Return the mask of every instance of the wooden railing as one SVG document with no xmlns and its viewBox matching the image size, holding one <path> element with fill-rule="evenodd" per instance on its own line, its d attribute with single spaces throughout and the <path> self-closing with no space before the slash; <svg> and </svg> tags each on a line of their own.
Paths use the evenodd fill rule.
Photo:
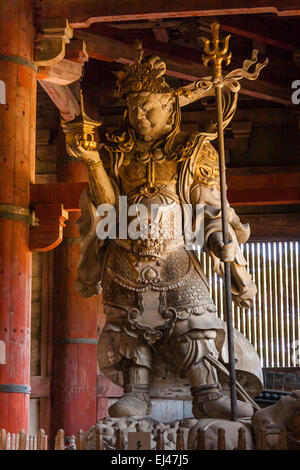
<svg viewBox="0 0 300 470">
<path fill-rule="evenodd" d="M 0 432 L 0 450 L 47 450 L 48 446 L 48 438 L 44 430 L 41 429 L 37 434 L 28 434 L 22 429 L 18 434 L 6 432 L 3 428 Z"/>
<path fill-rule="evenodd" d="M 3 428 L 0 432 L 0 450 L 48 450 L 48 439 L 45 431 L 41 429 L 37 434 L 26 434 L 24 430 L 16 434 L 7 433 Z M 270 430 L 268 429 L 255 435 L 255 450 L 288 450 L 288 436 L 285 430 L 279 428 Z M 66 436 L 64 430 L 60 429 L 55 438 L 55 445 L 54 450 L 86 450 L 85 434 L 81 429 L 76 435 Z M 199 429 L 197 435 L 196 450 L 206 450 L 210 447 L 207 441 L 206 431 Z M 238 436 L 236 446 L 234 450 L 246 450 L 246 433 L 245 429 L 241 427 L 238 431 Z M 124 432 L 116 428 L 115 433 L 116 450 L 125 450 L 125 445 Z M 219 428 L 217 439 L 217 450 L 226 450 L 226 433 L 223 428 Z M 156 450 L 165 450 L 165 434 L 158 429 L 156 437 Z M 95 434 L 96 439 L 95 450 L 105 450 L 104 440 L 100 430 L 96 427 Z M 184 444 L 184 431 L 178 428 L 176 442 L 176 450 L 186 450 Z M 298 448 L 298 441 L 300 447 L 300 441 L 292 439 Z M 272 436 L 270 444 L 270 433 Z"/>
</svg>

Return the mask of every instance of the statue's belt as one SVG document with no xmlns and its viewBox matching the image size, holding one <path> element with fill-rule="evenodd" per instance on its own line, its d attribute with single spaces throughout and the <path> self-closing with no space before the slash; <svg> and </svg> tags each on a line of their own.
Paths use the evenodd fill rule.
<svg viewBox="0 0 300 470">
<path fill-rule="evenodd" d="M 152 251 L 146 248 L 141 247 L 138 253 L 136 253 L 138 247 L 140 243 L 140 239 L 134 240 L 130 240 L 116 239 L 112 241 L 112 242 L 120 246 L 126 250 L 126 251 L 131 252 L 137 256 L 143 261 L 143 257 L 152 256 L 147 252 Z M 163 239 L 163 245 L 160 245 L 159 250 L 153 249 L 153 256 L 160 257 L 174 252 L 184 247 L 185 242 L 183 238 L 179 239 L 173 240 Z M 149 238 L 150 243 L 153 241 Z"/>
<path fill-rule="evenodd" d="M 138 292 L 145 292 L 149 290 L 160 291 L 166 291 L 176 289 L 186 284 L 186 279 L 184 278 L 174 281 L 169 282 L 167 281 L 153 282 L 157 279 L 151 280 L 146 284 L 142 282 L 137 284 L 129 280 L 115 274 L 111 271 L 109 267 L 107 269 L 109 273 L 113 275 L 113 281 L 126 289 L 131 290 Z"/>
</svg>

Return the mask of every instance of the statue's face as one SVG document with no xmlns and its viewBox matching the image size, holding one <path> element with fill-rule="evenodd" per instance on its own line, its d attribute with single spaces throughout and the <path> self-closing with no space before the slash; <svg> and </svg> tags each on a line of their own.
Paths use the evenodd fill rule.
<svg viewBox="0 0 300 470">
<path fill-rule="evenodd" d="M 139 93 L 130 94 L 127 99 L 128 113 L 129 121 L 136 133 L 138 137 L 146 141 L 154 141 L 161 136 L 167 133 L 171 130 L 172 124 L 171 116 L 173 111 L 174 101 L 171 94 L 159 94 L 143 92 Z"/>
</svg>

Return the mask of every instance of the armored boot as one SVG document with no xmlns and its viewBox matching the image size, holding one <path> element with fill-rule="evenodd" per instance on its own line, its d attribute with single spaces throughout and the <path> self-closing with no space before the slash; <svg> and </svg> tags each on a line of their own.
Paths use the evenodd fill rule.
<svg viewBox="0 0 300 470">
<path fill-rule="evenodd" d="M 131 366 L 123 369 L 124 381 L 124 395 L 115 403 L 109 407 L 109 417 L 120 417 L 141 416 L 150 415 L 152 408 L 149 393 L 149 373 L 148 369 L 144 367 Z"/>
<path fill-rule="evenodd" d="M 191 393 L 193 397 L 193 413 L 196 418 L 207 418 L 207 417 L 223 419 L 231 419 L 231 404 L 230 397 L 222 394 L 222 387 L 218 382 L 216 370 L 204 359 L 190 370 L 188 374 L 191 386 Z M 248 418 L 252 416 L 254 411 L 251 404 L 238 400 L 237 403 L 237 418 Z"/>
</svg>

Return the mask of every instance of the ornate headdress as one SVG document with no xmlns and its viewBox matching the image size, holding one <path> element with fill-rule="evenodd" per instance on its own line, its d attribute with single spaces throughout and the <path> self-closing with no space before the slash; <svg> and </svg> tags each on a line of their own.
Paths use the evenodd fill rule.
<svg viewBox="0 0 300 470">
<path fill-rule="evenodd" d="M 138 40 L 135 41 L 136 56 L 136 60 L 133 64 L 126 67 L 126 69 L 117 72 L 113 72 L 117 78 L 116 84 L 118 97 L 126 97 L 129 93 L 145 91 L 145 92 L 162 93 L 174 93 L 175 91 L 167 83 L 163 77 L 166 71 L 166 64 L 157 56 L 155 56 L 144 58 L 144 52 L 142 42 Z"/>
</svg>

